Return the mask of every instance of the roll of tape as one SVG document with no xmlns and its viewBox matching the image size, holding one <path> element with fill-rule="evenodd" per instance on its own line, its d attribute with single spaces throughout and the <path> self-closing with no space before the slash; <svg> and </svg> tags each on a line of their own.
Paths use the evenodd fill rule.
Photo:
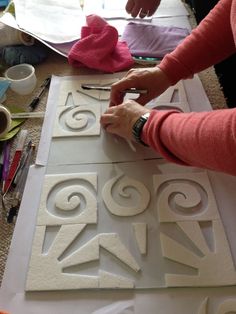
<svg viewBox="0 0 236 314">
<path fill-rule="evenodd" d="M 27 46 L 30 46 L 34 44 L 35 43 L 35 39 L 30 35 L 26 33 L 20 31 L 16 29 L 4 24 L 1 21 L 0 24 L 0 35 L 1 39 L 0 44 L 0 48 L 8 46 L 19 45 L 23 44 Z"/>
<path fill-rule="evenodd" d="M 11 124 L 11 115 L 8 109 L 2 105 L 0 103 L 0 137 L 2 137 L 10 130 Z"/>
<path fill-rule="evenodd" d="M 26 46 L 30 46 L 34 45 L 35 41 L 35 39 L 30 35 L 26 33 L 21 32 L 19 35 L 20 39 L 23 45 L 24 44 Z"/>
</svg>

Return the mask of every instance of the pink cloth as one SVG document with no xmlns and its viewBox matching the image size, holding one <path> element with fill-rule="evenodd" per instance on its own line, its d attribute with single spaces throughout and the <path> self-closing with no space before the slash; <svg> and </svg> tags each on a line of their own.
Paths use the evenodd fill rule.
<svg viewBox="0 0 236 314">
<path fill-rule="evenodd" d="M 87 26 L 82 27 L 81 34 L 81 39 L 74 44 L 69 52 L 68 59 L 69 63 L 73 66 L 78 67 L 86 66 L 86 67 L 99 70 L 110 73 L 128 69 L 132 66 L 134 62 L 132 58 L 126 42 L 118 41 L 118 33 L 116 29 L 99 16 L 95 15 L 91 15 L 87 17 Z"/>
<path fill-rule="evenodd" d="M 236 109 L 224 109 L 222 110 L 214 110 L 210 112 L 190 113 L 180 113 L 174 110 L 166 111 L 161 111 L 153 110 L 148 120 L 143 129 L 142 136 L 142 140 L 164 156 L 167 160 L 184 165 L 190 165 L 224 172 L 232 175 L 236 175 Z M 167 75 L 173 85 L 179 80 L 190 76 L 200 71 L 229 56 L 235 52 L 236 34 L 236 0 L 221 0 L 205 19 L 178 47 L 175 51 L 165 57 L 159 66 Z"/>
</svg>

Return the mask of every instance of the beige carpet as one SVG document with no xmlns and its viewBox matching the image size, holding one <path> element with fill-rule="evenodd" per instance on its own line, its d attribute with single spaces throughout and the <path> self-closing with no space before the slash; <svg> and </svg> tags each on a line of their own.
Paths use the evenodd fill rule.
<svg viewBox="0 0 236 314">
<path fill-rule="evenodd" d="M 67 64 L 67 60 L 61 56 L 50 51 L 50 55 L 46 61 L 40 65 L 36 66 L 36 75 L 38 80 L 37 87 L 41 85 L 44 79 L 52 74 L 62 76 L 94 73 L 94 71 L 88 70 L 81 70 L 73 69 Z M 5 267 L 5 265 L 9 249 L 13 233 L 15 224 L 10 224 L 6 223 L 6 211 L 15 203 L 14 199 L 14 195 L 9 195 L 6 200 L 6 210 L 1 207 L 0 218 L 0 283 L 1 283 Z M 211 68 L 199 74 L 202 81 L 210 102 L 214 109 L 225 107 L 225 101 L 213 68 Z M 39 142 L 42 124 L 42 119 L 36 119 L 32 120 L 29 120 L 24 123 L 23 128 L 29 129 L 30 138 L 37 147 Z M 13 92 L 9 91 L 7 95 L 7 101 L 5 105 L 14 104 L 27 111 L 27 106 L 32 98 L 34 93 L 28 96 L 16 96 Z M 47 94 L 45 94 L 37 110 L 42 111 L 45 109 Z M 194 28 L 195 20 L 191 15 L 191 23 Z"/>
</svg>

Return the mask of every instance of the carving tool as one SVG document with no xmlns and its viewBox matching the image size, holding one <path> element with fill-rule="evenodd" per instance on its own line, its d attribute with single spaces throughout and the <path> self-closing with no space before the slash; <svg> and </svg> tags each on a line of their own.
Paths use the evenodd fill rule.
<svg viewBox="0 0 236 314">
<path fill-rule="evenodd" d="M 111 91 L 111 86 L 106 86 L 87 84 L 82 84 L 81 87 L 86 90 L 90 90 L 107 91 L 107 92 Z M 146 94 L 147 92 L 147 90 L 146 90 L 131 88 L 132 89 L 127 89 L 122 92 L 126 93 L 141 94 Z"/>
</svg>

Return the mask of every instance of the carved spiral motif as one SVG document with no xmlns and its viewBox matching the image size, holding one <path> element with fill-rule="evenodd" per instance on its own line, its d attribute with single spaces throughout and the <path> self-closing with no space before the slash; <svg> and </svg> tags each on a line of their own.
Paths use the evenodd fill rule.
<svg viewBox="0 0 236 314">
<path fill-rule="evenodd" d="M 73 132 L 80 134 L 89 134 L 89 132 L 94 132 L 94 129 L 98 128 L 97 127 L 98 121 L 97 123 L 98 118 L 97 114 L 95 111 L 94 113 L 92 108 L 86 108 L 86 106 L 77 106 L 79 107 L 68 108 L 64 109 L 60 114 L 59 116 L 59 120 L 60 128 L 66 131 Z"/>
<path fill-rule="evenodd" d="M 182 215 L 189 215 L 196 214 L 196 212 L 205 210 L 205 207 L 203 205 L 203 199 L 207 198 L 206 192 L 203 189 L 198 183 L 194 182 L 189 183 L 179 182 L 167 182 L 160 192 L 158 202 L 158 208 L 162 208 L 164 210 L 168 210 L 166 209 L 172 210 Z"/>
<path fill-rule="evenodd" d="M 132 216 L 137 215 L 143 212 L 147 207 L 149 203 L 150 199 L 150 193 L 143 183 L 139 181 L 133 179 L 126 176 L 117 176 L 108 181 L 104 186 L 102 193 L 103 199 L 105 203 L 108 210 L 113 214 L 119 216 Z M 114 199 L 115 195 L 114 191 L 117 185 L 117 194 L 120 201 L 125 200 L 127 204 L 124 206 L 121 205 Z"/>
<path fill-rule="evenodd" d="M 216 314 L 227 314 L 232 313 L 232 314 L 236 312 L 236 299 L 235 299 L 230 298 L 225 300 L 221 303 L 220 303 L 217 309 Z M 209 298 L 207 297 L 202 303 L 199 309 L 197 314 L 207 314 L 208 312 L 207 307 L 208 309 L 208 304 Z"/>
<path fill-rule="evenodd" d="M 80 111 L 82 110 L 78 107 L 72 109 L 66 114 L 65 121 L 66 126 L 70 128 L 70 129 L 77 130 L 85 128 L 88 124 L 89 119 L 88 115 L 89 111 L 84 111 L 86 110 Z"/>
<path fill-rule="evenodd" d="M 96 209 L 97 205 L 97 202 L 95 197 L 89 189 L 80 185 L 71 185 L 69 186 L 63 187 L 53 192 L 50 198 L 53 198 L 54 206 L 54 211 L 53 215 L 61 217 L 68 217 L 77 214 L 82 211 L 88 209 L 92 209 L 90 208 Z"/>
</svg>

